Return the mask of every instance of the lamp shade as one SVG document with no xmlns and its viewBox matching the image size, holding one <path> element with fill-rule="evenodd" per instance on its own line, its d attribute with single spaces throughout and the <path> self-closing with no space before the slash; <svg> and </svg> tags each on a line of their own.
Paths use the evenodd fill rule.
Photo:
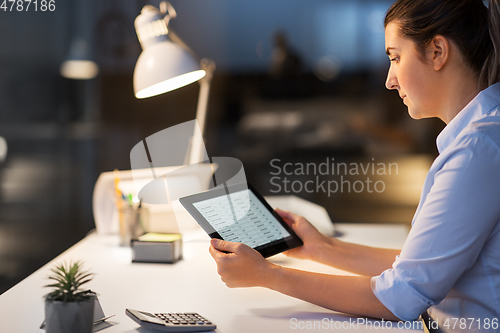
<svg viewBox="0 0 500 333">
<path fill-rule="evenodd" d="M 60 67 L 60 72 L 61 76 L 71 79 L 82 80 L 91 79 L 97 76 L 99 72 L 99 66 L 92 60 L 90 46 L 87 42 L 79 38 L 75 38 L 71 44 L 70 50 L 65 60 Z"/>
<path fill-rule="evenodd" d="M 151 45 L 141 53 L 135 67 L 134 74 L 134 91 L 137 98 L 144 98 L 153 96 L 176 89 L 194 82 L 204 77 L 206 73 L 201 69 L 199 64 L 191 54 L 179 46 L 168 40 Z"/>
<path fill-rule="evenodd" d="M 159 12 L 153 6 L 145 6 L 135 22 L 136 30 L 143 50 L 137 61 L 134 72 L 134 90 L 136 98 L 144 98 L 153 96 L 167 92 L 176 89 L 194 82 L 204 77 L 207 73 L 200 68 L 200 64 L 197 60 L 186 48 L 174 43 L 167 37 L 168 31 L 165 21 L 161 17 Z"/>
</svg>

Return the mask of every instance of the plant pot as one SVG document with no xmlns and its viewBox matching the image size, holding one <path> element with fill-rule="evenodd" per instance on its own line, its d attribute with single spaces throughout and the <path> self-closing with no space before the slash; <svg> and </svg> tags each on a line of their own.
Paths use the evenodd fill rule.
<svg viewBox="0 0 500 333">
<path fill-rule="evenodd" d="M 91 300 L 78 302 L 69 302 L 65 303 L 61 301 L 45 301 L 45 325 L 46 333 L 92 333 L 93 329 L 94 301 L 92 298 Z"/>
</svg>

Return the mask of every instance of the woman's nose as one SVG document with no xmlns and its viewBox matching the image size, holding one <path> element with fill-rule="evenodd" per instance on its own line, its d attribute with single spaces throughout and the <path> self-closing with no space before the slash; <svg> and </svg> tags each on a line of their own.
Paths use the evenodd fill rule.
<svg viewBox="0 0 500 333">
<path fill-rule="evenodd" d="M 389 69 L 386 81 L 386 88 L 390 90 L 397 89 L 398 85 L 398 82 L 391 65 L 391 68 Z"/>
</svg>

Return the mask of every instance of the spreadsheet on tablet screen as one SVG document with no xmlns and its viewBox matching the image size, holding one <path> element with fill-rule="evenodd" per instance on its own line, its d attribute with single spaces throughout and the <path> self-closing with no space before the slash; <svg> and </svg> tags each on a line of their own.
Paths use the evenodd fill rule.
<svg viewBox="0 0 500 333">
<path fill-rule="evenodd" d="M 251 190 L 244 190 L 193 203 L 193 205 L 200 213 L 220 235 L 224 240 L 243 243 L 253 248 L 290 236 L 288 232 L 276 219 L 272 214 L 258 199 Z"/>
</svg>

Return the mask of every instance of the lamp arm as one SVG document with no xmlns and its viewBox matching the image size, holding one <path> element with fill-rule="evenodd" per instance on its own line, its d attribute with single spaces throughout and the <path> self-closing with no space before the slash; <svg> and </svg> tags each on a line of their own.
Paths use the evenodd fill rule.
<svg viewBox="0 0 500 333">
<path fill-rule="evenodd" d="M 176 18 L 177 14 L 174 8 L 170 3 L 166 1 L 162 1 L 159 6 L 160 10 L 161 13 L 165 15 L 168 13 L 168 16 L 171 18 Z"/>
<path fill-rule="evenodd" d="M 177 34 L 168 27 L 171 19 L 174 19 L 178 16 L 174 8 L 170 3 L 166 1 L 162 1 L 160 4 L 160 12 L 165 15 L 163 19 L 168 30 L 168 35 L 170 40 L 174 43 L 182 47 L 192 54 L 198 61 L 201 61 L 199 56 L 180 38 Z"/>
<path fill-rule="evenodd" d="M 167 27 L 168 27 L 169 21 L 177 17 L 177 14 L 174 8 L 170 3 L 166 1 L 162 1 L 160 4 L 159 9 L 160 7 L 160 12 L 165 15 L 164 20 Z"/>
<path fill-rule="evenodd" d="M 190 158 L 189 163 L 193 164 L 201 162 L 205 160 L 205 147 L 203 137 L 205 130 L 206 115 L 213 71 L 215 70 L 215 63 L 209 59 L 205 58 L 200 61 L 202 69 L 206 71 L 206 76 L 199 81 L 200 87 L 196 116 L 200 131 L 195 128 L 192 141 Z"/>
</svg>

